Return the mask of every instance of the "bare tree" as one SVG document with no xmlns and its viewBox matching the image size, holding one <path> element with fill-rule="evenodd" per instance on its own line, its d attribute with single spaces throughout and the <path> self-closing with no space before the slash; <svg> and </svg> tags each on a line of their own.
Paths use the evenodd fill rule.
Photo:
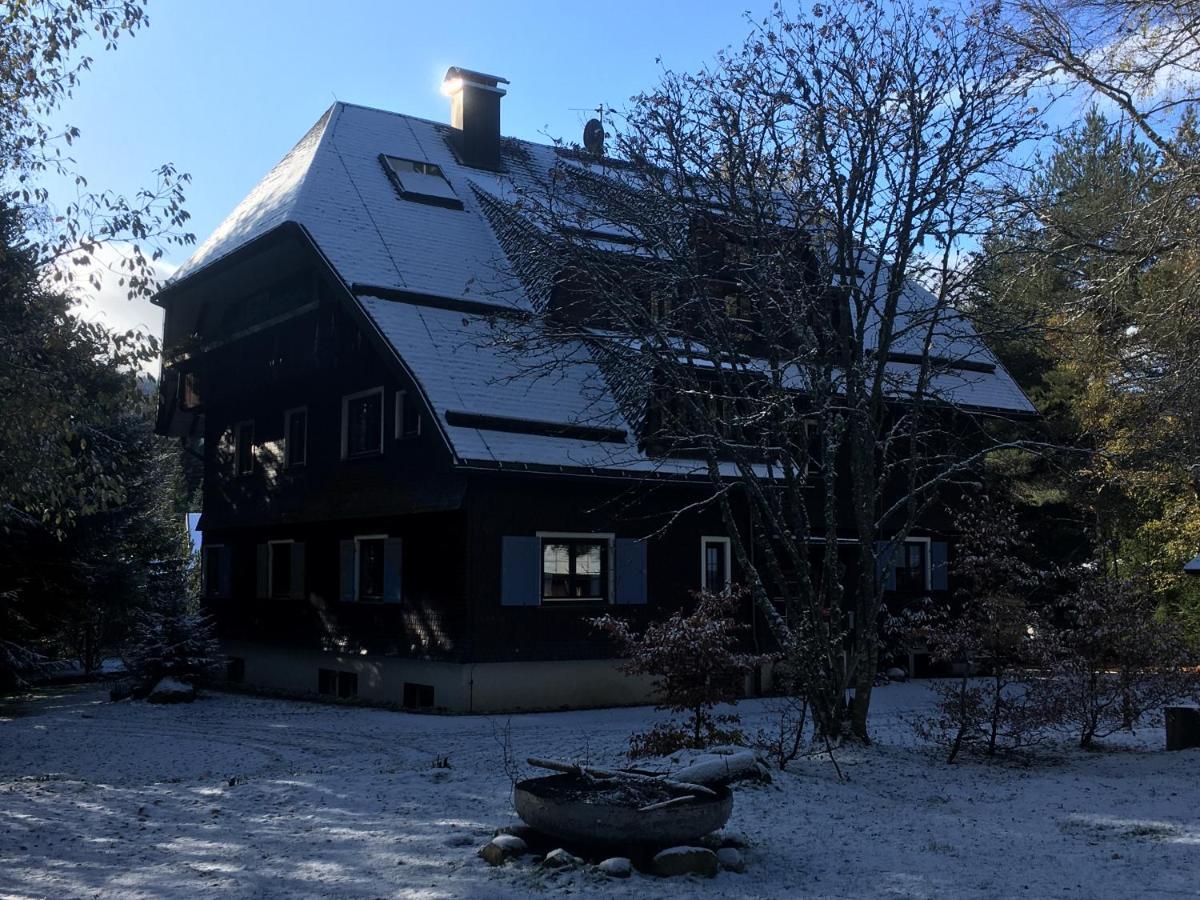
<svg viewBox="0 0 1200 900">
<path fill-rule="evenodd" d="M 880 7 L 866 2 L 799 15 L 779 7 L 739 46 L 696 74 L 665 73 L 657 89 L 634 98 L 605 158 L 565 149 L 547 172 L 531 164 L 514 179 L 516 203 L 482 198 L 536 312 L 507 319 L 493 333 L 526 370 L 558 376 L 573 366 L 594 366 L 638 433 L 641 449 L 665 471 L 699 473 L 708 487 L 698 503 L 719 506 L 746 586 L 809 701 L 817 730 L 832 738 L 843 734 L 847 688 L 854 688 L 852 732 L 865 740 L 885 588 L 881 573 L 947 482 L 971 477 L 982 457 L 1007 441 L 972 393 L 978 381 L 994 377 L 978 336 L 956 308 L 972 280 L 961 254 L 992 222 L 1006 158 L 1035 130 L 1020 75 L 984 8 L 937 10 L 912 1 Z M 853 560 L 838 547 L 857 547 Z"/>
</svg>

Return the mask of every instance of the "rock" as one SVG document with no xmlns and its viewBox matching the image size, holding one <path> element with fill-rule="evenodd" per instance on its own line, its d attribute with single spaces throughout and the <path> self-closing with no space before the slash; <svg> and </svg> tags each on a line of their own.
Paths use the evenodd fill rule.
<svg viewBox="0 0 1200 900">
<path fill-rule="evenodd" d="M 620 878 L 627 878 L 631 876 L 632 872 L 632 863 L 628 858 L 618 857 L 614 857 L 605 860 L 598 864 L 597 869 L 609 877 Z"/>
<path fill-rule="evenodd" d="M 583 860 L 573 855 L 561 847 L 549 852 L 542 861 L 542 865 L 548 868 L 567 868 L 579 866 L 583 864 Z"/>
<path fill-rule="evenodd" d="M 478 855 L 492 866 L 498 866 L 508 859 L 519 856 L 525 853 L 527 849 L 525 841 L 513 835 L 498 835 L 478 851 Z"/>
<path fill-rule="evenodd" d="M 495 832 L 495 836 L 509 835 L 517 837 L 529 844 L 536 842 L 539 835 L 534 829 L 523 823 L 516 823 L 498 828 Z"/>
<path fill-rule="evenodd" d="M 195 699 L 196 691 L 194 686 L 170 677 L 166 677 L 157 682 L 146 698 L 149 703 L 168 703 L 191 702 Z"/>
<path fill-rule="evenodd" d="M 709 833 L 700 838 L 698 842 L 702 846 L 715 851 L 719 849 L 723 846 L 724 837 L 722 832 L 718 830 Z"/>
<path fill-rule="evenodd" d="M 717 851 L 716 856 L 721 869 L 738 873 L 745 872 L 745 865 L 743 857 L 741 853 L 738 849 L 731 847 L 726 847 Z"/>
<path fill-rule="evenodd" d="M 889 679 L 902 682 L 907 681 L 907 673 L 903 668 L 893 667 L 886 670 L 886 674 Z"/>
<path fill-rule="evenodd" d="M 743 849 L 749 846 L 749 840 L 741 833 L 734 831 L 724 831 L 720 833 L 722 838 L 721 847 L 729 847 L 739 849 Z"/>
<path fill-rule="evenodd" d="M 665 877 L 692 874 L 697 874 L 712 878 L 719 872 L 718 857 L 713 851 L 703 847 L 690 847 L 682 846 L 665 849 L 654 856 L 651 867 L 654 874 Z"/>
</svg>

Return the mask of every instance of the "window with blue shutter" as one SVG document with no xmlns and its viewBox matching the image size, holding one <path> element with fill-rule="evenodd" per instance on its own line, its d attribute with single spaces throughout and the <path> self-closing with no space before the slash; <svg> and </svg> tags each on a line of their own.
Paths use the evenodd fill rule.
<svg viewBox="0 0 1200 900">
<path fill-rule="evenodd" d="M 637 539 L 616 539 L 615 544 L 615 603 L 622 605 L 643 605 L 647 603 L 647 553 L 645 540 Z"/>
<path fill-rule="evenodd" d="M 896 588 L 895 571 L 895 545 L 889 541 L 875 541 L 875 550 L 879 575 L 884 590 L 893 592 Z"/>
<path fill-rule="evenodd" d="M 389 538 L 384 541 L 384 553 L 383 598 L 384 602 L 400 602 L 402 598 L 402 540 L 398 538 Z"/>
<path fill-rule="evenodd" d="M 339 541 L 339 580 L 340 586 L 339 595 L 342 602 L 352 602 L 355 598 L 355 566 L 356 562 L 355 543 L 353 539 Z"/>
<path fill-rule="evenodd" d="M 542 576 L 541 553 L 541 542 L 538 537 L 526 536 L 504 536 L 502 540 L 501 581 L 501 606 L 540 606 Z"/>
<path fill-rule="evenodd" d="M 269 547 L 266 543 L 257 545 L 256 552 L 256 597 L 260 599 L 269 597 L 270 557 Z"/>
<path fill-rule="evenodd" d="M 298 599 L 302 599 L 307 596 L 305 582 L 305 543 L 297 541 L 291 545 L 291 557 L 290 561 L 291 571 L 291 597 Z"/>
<path fill-rule="evenodd" d="M 935 540 L 930 542 L 930 591 L 948 591 L 948 542 Z"/>
</svg>

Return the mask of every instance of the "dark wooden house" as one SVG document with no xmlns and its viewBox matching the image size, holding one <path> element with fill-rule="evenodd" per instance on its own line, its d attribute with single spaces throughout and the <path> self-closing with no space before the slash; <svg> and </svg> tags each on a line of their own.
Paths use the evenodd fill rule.
<svg viewBox="0 0 1200 900">
<path fill-rule="evenodd" d="M 611 609 L 645 620 L 661 617 L 701 587 L 721 587 L 737 577 L 717 510 L 684 515 L 657 539 L 644 539 L 655 512 L 687 505 L 694 462 L 648 458 L 600 377 L 533 379 L 482 340 L 494 315 L 529 302 L 497 276 L 506 256 L 481 204 L 502 201 L 509 170 L 546 171 L 558 157 L 553 147 L 500 137 L 501 79 L 453 69 L 451 125 L 339 102 L 328 111 L 199 248 L 156 299 L 166 312 L 159 430 L 203 449 L 202 582 L 236 678 L 260 687 L 460 710 L 585 706 L 645 700 L 647 685 L 619 674 L 608 644 L 586 620 Z M 914 592 L 945 590 L 946 542 L 926 534 L 903 551 L 891 585 Z M 1028 401 L 1000 367 L 972 379 L 973 404 L 1011 412 L 1030 412 Z"/>
</svg>

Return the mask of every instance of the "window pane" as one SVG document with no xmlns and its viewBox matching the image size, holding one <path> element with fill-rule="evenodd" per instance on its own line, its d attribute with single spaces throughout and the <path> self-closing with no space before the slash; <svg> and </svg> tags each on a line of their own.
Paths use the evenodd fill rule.
<svg viewBox="0 0 1200 900">
<path fill-rule="evenodd" d="M 291 544 L 271 544 L 270 548 L 271 564 L 271 595 L 277 597 L 289 596 L 291 592 Z"/>
<path fill-rule="evenodd" d="M 241 474 L 250 472 L 252 468 L 253 456 L 253 425 L 249 423 L 244 423 L 237 426 L 236 441 L 236 473 Z"/>
<path fill-rule="evenodd" d="M 347 454 L 351 455 L 378 452 L 381 446 L 382 426 L 382 394 L 376 393 L 367 396 L 352 399 L 347 402 Z"/>
<path fill-rule="evenodd" d="M 358 600 L 382 600 L 384 589 L 384 541 L 380 539 L 358 540 L 359 573 Z"/>
<path fill-rule="evenodd" d="M 543 547 L 543 597 L 570 597 L 570 545 L 564 542 L 544 542 Z"/>
<path fill-rule="evenodd" d="M 728 585 L 725 570 L 725 547 L 723 543 L 711 542 L 705 544 L 705 589 L 712 591 L 724 590 Z"/>
<path fill-rule="evenodd" d="M 574 549 L 574 565 L 573 596 L 581 598 L 586 597 L 598 597 L 603 596 L 604 544 L 600 542 L 576 542 Z"/>
</svg>

